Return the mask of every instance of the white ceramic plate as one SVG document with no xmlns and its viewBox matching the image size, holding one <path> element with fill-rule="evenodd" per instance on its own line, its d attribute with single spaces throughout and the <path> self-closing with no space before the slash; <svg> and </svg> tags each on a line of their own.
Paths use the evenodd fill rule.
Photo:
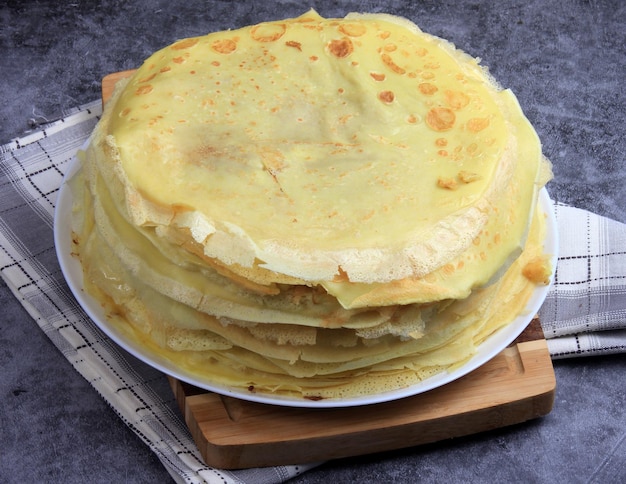
<svg viewBox="0 0 626 484">
<path fill-rule="evenodd" d="M 208 378 L 202 378 L 183 370 L 158 354 L 128 339 L 107 321 L 99 303 L 83 290 L 82 269 L 77 259 L 71 256 L 71 223 L 72 193 L 66 182 L 80 170 L 80 162 L 75 158 L 69 166 L 59 194 L 55 211 L 54 232 L 56 250 L 62 271 L 72 292 L 82 307 L 99 328 L 121 347 L 136 357 L 159 370 L 180 380 L 210 391 L 246 400 L 283 406 L 321 408 L 358 406 L 390 401 L 422 393 L 456 380 L 487 362 L 510 344 L 526 327 L 537 312 L 545 299 L 549 290 L 549 286 L 538 286 L 527 305 L 524 315 L 517 318 L 510 324 L 495 333 L 479 346 L 474 357 L 462 366 L 452 371 L 439 374 L 410 387 L 380 394 L 338 400 L 334 399 L 315 401 L 300 398 L 257 394 L 252 394 L 244 390 L 215 384 Z M 558 245 L 556 224 L 552 203 L 546 190 L 542 189 L 539 201 L 542 208 L 547 214 L 547 235 L 544 245 L 545 252 L 553 255 L 552 267 L 556 267 L 556 256 Z"/>
</svg>

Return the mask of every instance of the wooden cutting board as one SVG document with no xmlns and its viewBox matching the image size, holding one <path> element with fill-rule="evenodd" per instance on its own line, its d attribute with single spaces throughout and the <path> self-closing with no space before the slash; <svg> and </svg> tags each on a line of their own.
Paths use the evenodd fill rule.
<svg viewBox="0 0 626 484">
<path fill-rule="evenodd" d="M 553 368 L 546 342 L 544 338 L 518 342 L 507 348 L 487 363 L 460 379 L 425 393 L 390 402 L 359 407 L 314 409 L 276 406 L 245 401 L 205 391 L 171 378 L 170 383 L 193 438 L 207 464 L 221 469 L 234 469 L 315 462 L 392 450 L 426 444 L 512 425 L 549 414 L 553 406 L 556 383 Z M 522 336 L 534 338 L 531 332 Z"/>
<path fill-rule="evenodd" d="M 487 363 L 460 379 L 425 393 L 391 402 L 358 407 L 317 409 L 285 407 L 249 402 L 208 392 L 170 377 L 169 381 L 194 440 L 207 464 L 221 469 L 234 469 L 315 462 L 392 450 L 426 444 L 520 423 L 549 414 L 553 406 L 556 384 L 551 358 L 538 319 L 534 319 L 516 341 Z M 112 74 L 104 78 L 102 84 L 103 104 L 108 100 L 117 81 L 132 74 L 132 70 Z"/>
<path fill-rule="evenodd" d="M 122 71 L 110 74 L 106 76 L 102 79 L 101 88 L 101 93 L 103 105 L 107 102 L 113 93 L 116 83 L 120 80 L 131 76 L 135 72 L 135 68 L 130 70 Z"/>
</svg>

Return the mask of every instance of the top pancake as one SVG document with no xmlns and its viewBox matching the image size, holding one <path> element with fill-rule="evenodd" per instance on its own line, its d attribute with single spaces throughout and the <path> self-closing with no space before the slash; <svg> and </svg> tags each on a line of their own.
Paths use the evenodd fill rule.
<svg viewBox="0 0 626 484">
<path fill-rule="evenodd" d="M 471 288 L 486 283 L 520 252 L 540 185 L 542 160 L 539 140 L 510 92 L 499 88 L 477 61 L 404 20 L 384 15 L 350 15 L 344 19 L 324 19 L 311 11 L 301 17 L 182 40 L 152 55 L 115 96 L 104 118 L 108 162 L 101 169 L 108 182 L 118 184 L 125 216 L 136 225 L 160 227 L 159 234 L 201 253 L 203 257 L 259 283 L 296 282 L 322 285 L 346 306 L 417 302 L 416 293 L 427 294 L 419 302 L 466 295 Z M 423 287 L 424 277 L 435 274 L 446 277 L 429 296 Z M 452 293 L 447 280 L 454 272 L 458 285 Z M 371 292 L 384 283 L 384 295 Z M 471 271 L 462 267 L 474 260 Z"/>
</svg>

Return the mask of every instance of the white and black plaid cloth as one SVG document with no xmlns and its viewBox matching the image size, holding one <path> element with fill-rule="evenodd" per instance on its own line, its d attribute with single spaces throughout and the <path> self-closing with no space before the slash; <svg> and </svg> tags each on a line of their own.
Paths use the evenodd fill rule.
<svg viewBox="0 0 626 484">
<path fill-rule="evenodd" d="M 64 118 L 45 128 L 0 147 L 0 274 L 8 286 L 43 330 L 73 366 L 106 400 L 129 427 L 147 443 L 178 482 L 258 483 L 283 482 L 313 466 L 285 466 L 237 471 L 227 471 L 206 467 L 178 411 L 172 395 L 163 375 L 129 355 L 108 339 L 85 314 L 75 300 L 65 282 L 55 254 L 53 235 L 53 215 L 56 200 L 64 174 L 76 152 L 91 133 L 101 113 L 99 100 L 67 114 Z M 555 285 L 539 313 L 552 357 L 559 358 L 626 352 L 626 225 L 576 208 L 556 205 L 556 212 L 560 241 L 560 252 Z"/>
</svg>

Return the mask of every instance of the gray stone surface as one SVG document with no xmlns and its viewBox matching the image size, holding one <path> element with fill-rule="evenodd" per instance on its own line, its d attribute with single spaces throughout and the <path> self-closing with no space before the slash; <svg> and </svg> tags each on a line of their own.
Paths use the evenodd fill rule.
<svg viewBox="0 0 626 484">
<path fill-rule="evenodd" d="M 67 109 L 99 98 L 100 80 L 107 73 L 137 67 L 151 52 L 180 38 L 302 13 L 311 5 L 325 16 L 341 16 L 349 11 L 382 11 L 406 16 L 431 33 L 447 38 L 472 55 L 480 57 L 503 86 L 512 88 L 544 143 L 544 151 L 554 164 L 555 178 L 548 186 L 552 198 L 626 222 L 625 117 L 626 9 L 622 1 L 561 2 L 556 0 L 443 2 L 359 1 L 316 1 L 306 4 L 295 1 L 233 2 L 229 1 L 150 1 L 39 2 L 5 1 L 0 8 L 0 144 L 27 132 L 30 121 L 52 120 Z M 626 482 L 626 357 L 616 356 L 555 362 L 558 386 L 554 410 L 543 419 L 493 432 L 411 449 L 328 463 L 292 481 L 297 483 L 348 482 Z M 167 482 L 171 480 L 152 453 L 116 416 L 48 340 L 2 282 L 0 296 L 0 482 Z"/>
</svg>

